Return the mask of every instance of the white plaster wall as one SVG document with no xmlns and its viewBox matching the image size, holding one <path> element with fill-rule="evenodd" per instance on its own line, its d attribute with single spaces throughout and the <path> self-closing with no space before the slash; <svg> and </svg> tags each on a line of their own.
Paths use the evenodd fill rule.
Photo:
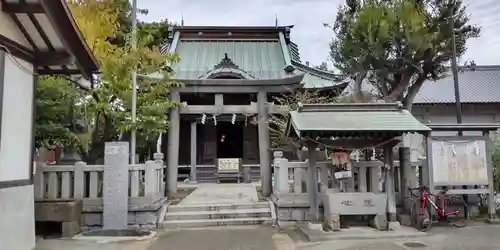
<svg viewBox="0 0 500 250">
<path fill-rule="evenodd" d="M 0 34 L 16 42 L 29 48 L 31 48 L 31 47 L 28 42 L 19 29 L 8 14 L 2 11 L 2 4 L 0 0 Z"/>
<path fill-rule="evenodd" d="M 34 194 L 33 185 L 25 186 L 2 189 L 0 189 L 0 249 L 11 250 L 30 250 L 35 248 L 35 233 L 34 210 Z"/>
<path fill-rule="evenodd" d="M 437 124 L 444 124 L 442 123 L 452 124 L 456 123 L 455 105 L 434 105 L 429 107 L 414 107 L 412 112 L 417 119 L 424 123 Z M 497 104 L 485 105 L 462 104 L 463 115 L 462 119 L 464 123 L 498 123 L 500 116 L 500 110 Z M 423 148 L 423 143 L 424 137 L 419 134 L 409 134 L 404 138 L 406 146 L 410 146 L 412 154 L 411 155 L 413 161 L 417 160 L 419 156 L 425 156 L 426 154 Z M 433 132 L 432 136 L 452 136 L 457 135 L 457 132 Z M 483 134 L 479 131 L 466 131 L 462 134 L 470 136 L 479 136 Z"/>
<path fill-rule="evenodd" d="M 2 118 L 0 144 L 0 181 L 4 181 L 26 179 L 30 179 L 30 156 L 32 153 L 32 120 L 33 91 L 34 85 L 32 71 L 33 66 L 29 63 L 19 59 L 16 60 L 6 55 L 5 60 L 5 69 L 3 93 Z"/>
</svg>

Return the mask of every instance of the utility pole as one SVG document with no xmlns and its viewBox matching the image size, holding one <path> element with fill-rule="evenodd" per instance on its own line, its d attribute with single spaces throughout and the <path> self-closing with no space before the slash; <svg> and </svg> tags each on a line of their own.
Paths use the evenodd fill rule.
<svg viewBox="0 0 500 250">
<path fill-rule="evenodd" d="M 452 68 L 454 84 L 454 90 L 456 105 L 456 116 L 457 124 L 462 124 L 462 111 L 460 99 L 459 86 L 458 73 L 456 45 L 455 29 L 454 20 L 457 15 L 453 15 L 455 16 L 450 17 L 450 27 L 452 34 L 451 43 L 452 41 Z M 468 195 L 461 195 L 465 203 L 468 204 Z M 467 216 L 468 212 L 468 207 L 464 205 L 464 215 Z M 458 136 L 463 136 L 463 131 L 458 129 Z M 462 186 L 463 189 L 467 189 L 467 186 Z"/>
<path fill-rule="evenodd" d="M 136 163 L 136 127 L 135 129 L 136 121 L 136 117 L 137 95 L 137 74 L 135 65 L 132 72 L 132 104 L 131 117 L 132 121 L 131 142 L 130 149 L 131 155 L 130 160 L 132 165 Z M 133 51 L 137 51 L 137 0 L 132 0 L 132 30 L 131 43 Z"/>
<path fill-rule="evenodd" d="M 452 62 L 451 62 L 454 84 L 454 90 L 456 105 L 456 116 L 457 124 L 461 124 L 462 122 L 462 111 L 460 99 L 459 86 L 458 73 L 456 45 L 455 37 L 455 33 L 454 20 L 455 16 L 451 16 L 453 17 L 450 17 L 450 27 L 452 34 L 451 43 L 452 41 Z M 458 134 L 460 136 L 462 135 L 462 131 L 460 130 L 459 129 Z"/>
</svg>

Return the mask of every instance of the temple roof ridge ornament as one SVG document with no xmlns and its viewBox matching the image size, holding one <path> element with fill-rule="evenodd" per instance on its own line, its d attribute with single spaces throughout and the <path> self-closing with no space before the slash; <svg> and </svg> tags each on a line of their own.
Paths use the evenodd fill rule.
<svg viewBox="0 0 500 250">
<path fill-rule="evenodd" d="M 241 70 L 238 65 L 233 62 L 231 58 L 229 58 L 227 53 L 225 53 L 224 57 L 218 64 L 214 65 L 213 69 L 226 68 L 230 68 L 239 69 Z"/>
<path fill-rule="evenodd" d="M 242 69 L 230 58 L 229 59 L 228 53 L 224 53 L 224 56 L 219 63 L 215 65 L 208 71 L 203 75 L 197 78 L 202 79 L 214 79 L 214 78 L 227 76 L 240 78 L 243 79 L 258 79 Z"/>
</svg>

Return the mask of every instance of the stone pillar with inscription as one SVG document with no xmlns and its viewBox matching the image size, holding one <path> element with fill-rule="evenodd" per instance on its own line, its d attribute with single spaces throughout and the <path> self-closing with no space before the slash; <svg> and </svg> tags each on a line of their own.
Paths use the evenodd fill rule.
<svg viewBox="0 0 500 250">
<path fill-rule="evenodd" d="M 129 142 L 106 142 L 105 147 L 103 185 L 103 229 L 113 229 L 117 230 L 126 229 L 128 226 L 128 199 L 129 177 L 128 159 L 129 155 Z"/>
</svg>

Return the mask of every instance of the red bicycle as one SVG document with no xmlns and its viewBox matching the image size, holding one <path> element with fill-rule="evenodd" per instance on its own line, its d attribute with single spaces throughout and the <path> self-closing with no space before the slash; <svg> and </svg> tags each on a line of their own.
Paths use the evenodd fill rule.
<svg viewBox="0 0 500 250">
<path fill-rule="evenodd" d="M 439 192 L 440 193 L 434 194 L 430 193 L 428 187 L 423 187 L 417 188 L 409 188 L 410 193 L 414 199 L 410 208 L 410 217 L 415 228 L 420 231 L 428 231 L 434 222 L 445 221 L 456 227 L 466 227 L 470 218 L 469 210 L 466 203 L 461 196 L 448 195 L 446 189 Z M 432 210 L 430 207 L 434 208 L 434 212 L 431 216 Z M 419 193 L 415 195 L 414 191 L 419 191 Z"/>
</svg>

